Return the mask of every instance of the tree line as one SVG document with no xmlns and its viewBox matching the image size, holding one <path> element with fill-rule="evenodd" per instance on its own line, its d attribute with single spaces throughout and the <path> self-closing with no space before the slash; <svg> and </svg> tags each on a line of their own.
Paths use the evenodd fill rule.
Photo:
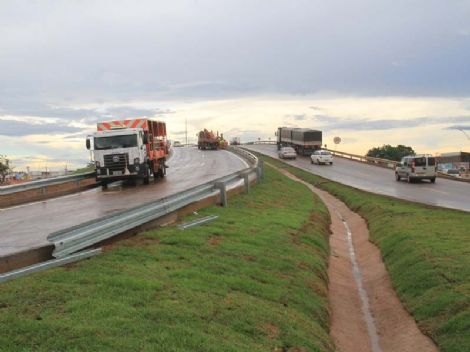
<svg viewBox="0 0 470 352">
<path fill-rule="evenodd" d="M 4 155 L 0 155 L 0 184 L 1 184 L 5 183 L 6 177 L 11 171 L 12 169 L 10 165 L 10 160 Z"/>
<path fill-rule="evenodd" d="M 400 161 L 404 156 L 411 155 L 416 155 L 415 151 L 411 147 L 402 145 L 397 145 L 396 147 L 389 145 L 384 145 L 381 147 L 376 147 L 369 150 L 366 155 L 372 157 L 390 160 L 396 161 Z"/>
</svg>

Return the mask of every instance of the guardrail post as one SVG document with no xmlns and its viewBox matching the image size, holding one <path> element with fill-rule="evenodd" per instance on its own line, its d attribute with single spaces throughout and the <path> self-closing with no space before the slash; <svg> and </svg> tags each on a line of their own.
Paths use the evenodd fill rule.
<svg viewBox="0 0 470 352">
<path fill-rule="evenodd" d="M 42 195 L 46 195 L 47 191 L 47 186 L 43 186 L 41 189 L 41 191 Z"/>
<path fill-rule="evenodd" d="M 264 164 L 263 160 L 258 160 L 258 165 L 256 169 L 257 175 L 257 181 L 260 182 L 264 177 Z"/>
<path fill-rule="evenodd" d="M 245 172 L 241 175 L 243 178 L 244 179 L 245 193 L 249 193 L 250 188 L 249 177 L 250 171 L 246 171 L 248 172 Z"/>
<path fill-rule="evenodd" d="M 224 182 L 216 182 L 214 187 L 220 190 L 220 202 L 223 207 L 227 207 L 227 197 L 226 186 Z"/>
</svg>

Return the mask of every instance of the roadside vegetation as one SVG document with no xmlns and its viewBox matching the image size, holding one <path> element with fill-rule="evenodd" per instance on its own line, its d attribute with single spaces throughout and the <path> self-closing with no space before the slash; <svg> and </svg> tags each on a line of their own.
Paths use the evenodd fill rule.
<svg viewBox="0 0 470 352">
<path fill-rule="evenodd" d="M 228 209 L 212 205 L 185 219 L 218 214 L 218 220 L 184 230 L 171 226 L 140 234 L 128 240 L 115 244 L 101 256 L 6 283 L 0 286 L 0 350 L 5 351 L 288 351 L 334 351 L 328 327 L 327 276 L 329 215 L 322 202 L 302 185 L 291 180 L 266 167 L 264 182 L 251 189 L 248 195 L 243 194 L 230 198 Z"/>
<path fill-rule="evenodd" d="M 408 311 L 414 316 L 421 330 L 434 340 L 442 352 L 463 352 L 469 350 L 470 342 L 470 215 L 466 212 L 437 208 L 373 194 L 321 178 L 310 173 L 290 166 L 275 159 L 259 155 L 261 159 L 287 170 L 298 177 L 330 193 L 343 201 L 354 211 L 360 214 L 368 222 L 371 239 L 380 249 L 395 289 Z"/>
<path fill-rule="evenodd" d="M 12 170 L 10 163 L 10 160 L 4 155 L 0 155 L 0 184 L 4 184 L 7 176 Z"/>
<path fill-rule="evenodd" d="M 75 175 L 92 172 L 95 171 L 95 167 L 94 163 L 88 163 L 86 167 L 76 169 L 72 174 Z"/>
<path fill-rule="evenodd" d="M 384 145 L 380 147 L 375 147 L 369 150 L 366 155 L 369 157 L 379 158 L 384 159 L 396 161 L 400 161 L 404 157 L 410 155 L 414 155 L 416 154 L 412 147 L 401 145 L 397 145 L 396 147 L 389 145 Z"/>
</svg>

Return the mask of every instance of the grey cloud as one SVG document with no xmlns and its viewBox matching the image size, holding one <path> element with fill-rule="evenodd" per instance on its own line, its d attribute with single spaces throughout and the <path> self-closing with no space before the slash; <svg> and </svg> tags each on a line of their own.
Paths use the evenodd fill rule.
<svg viewBox="0 0 470 352">
<path fill-rule="evenodd" d="M 293 119 L 297 121 L 303 121 L 308 119 L 308 117 L 304 114 L 288 114 L 283 117 L 286 119 Z"/>
<path fill-rule="evenodd" d="M 51 118 L 57 118 L 71 120 L 83 120 L 89 122 L 96 122 L 101 120 L 105 117 L 111 119 L 120 119 L 145 116 L 149 117 L 165 115 L 175 113 L 175 110 L 156 108 L 146 109 L 123 105 L 106 108 L 87 109 L 55 106 L 36 102 L 24 101 L 20 102 L 16 101 L 0 101 L 0 115 L 25 116 L 29 116 Z"/>
<path fill-rule="evenodd" d="M 468 95 L 470 91 L 470 76 L 467 69 L 470 52 L 467 21 L 470 4 L 466 1 L 455 2 L 450 6 L 424 0 L 396 2 L 365 0 L 347 2 L 343 0 L 319 1 L 216 1 L 197 1 L 165 2 L 160 1 L 114 2 L 112 9 L 100 2 L 87 1 L 71 2 L 53 2 L 48 6 L 35 5 L 21 6 L 14 2 L 1 2 L 0 7 L 0 81 L 0 96 L 17 97 L 21 100 L 25 97 L 49 100 L 58 97 L 72 102 L 77 99 L 88 101 L 126 100 L 137 96 L 156 97 L 213 97 L 259 93 L 307 94 L 326 91 L 362 95 Z"/>
<path fill-rule="evenodd" d="M 321 107 L 315 106 L 311 106 L 308 108 L 316 111 L 322 111 L 323 109 Z"/>
<path fill-rule="evenodd" d="M 85 133 L 74 133 L 76 134 L 68 135 L 61 137 L 66 140 L 79 139 L 83 139 L 87 137 L 87 134 Z"/>
<path fill-rule="evenodd" d="M 286 127 L 290 127 L 294 128 L 299 127 L 296 123 L 297 121 L 293 118 L 293 114 L 286 114 L 288 115 L 284 115 L 283 118 L 282 126 Z"/>
<path fill-rule="evenodd" d="M 244 131 L 236 135 L 230 135 L 230 137 L 240 137 L 241 142 L 255 141 L 259 139 L 264 140 L 271 138 L 272 140 L 274 137 L 274 133 L 271 135 L 266 135 L 266 133 L 262 131 L 254 130 L 250 130 L 252 131 Z"/>
<path fill-rule="evenodd" d="M 232 139 L 232 138 L 236 137 L 240 138 L 241 142 L 255 141 L 259 138 L 264 139 L 275 136 L 274 135 L 274 130 L 272 135 L 267 135 L 263 132 L 259 130 L 253 129 L 249 129 L 233 128 L 226 131 L 224 131 L 224 138 L 228 140 Z"/>
<path fill-rule="evenodd" d="M 440 117 L 423 117 L 408 119 L 390 119 L 374 120 L 363 118 L 346 119 L 337 117 L 322 115 L 316 115 L 314 118 L 315 121 L 320 123 L 323 127 L 329 130 L 339 129 L 344 130 L 360 130 L 364 131 L 373 130 L 386 130 L 404 128 L 408 127 L 411 128 L 428 125 L 439 125 L 443 124 L 469 122 L 470 116 Z"/>
<path fill-rule="evenodd" d="M 36 156 L 29 156 L 21 158 L 15 159 L 14 166 L 14 170 L 21 170 L 25 171 L 27 167 L 33 165 L 31 164 L 36 164 L 40 163 L 44 165 L 44 169 L 48 164 L 57 163 L 63 163 L 64 168 L 67 164 L 70 170 L 70 165 L 75 165 L 83 167 L 83 166 L 87 165 L 90 160 L 86 158 L 72 158 L 68 155 L 61 158 L 39 158 Z M 55 166 L 53 169 L 58 169 Z M 48 169 L 51 169 L 49 166 Z"/>
<path fill-rule="evenodd" d="M 470 125 L 452 125 L 454 126 L 450 126 L 445 129 L 452 130 L 470 130 Z"/>
<path fill-rule="evenodd" d="M 179 139 L 181 140 L 186 138 L 187 135 L 188 139 L 192 139 L 196 136 L 196 132 L 194 131 L 188 131 L 187 133 L 184 131 L 180 131 L 176 132 L 170 132 L 169 134 L 169 138 L 174 139 Z"/>
<path fill-rule="evenodd" d="M 265 139 L 266 138 L 271 137 L 267 135 L 263 131 L 255 129 L 232 128 L 231 129 L 223 131 L 224 137 L 225 139 L 229 140 L 235 137 L 239 137 L 240 138 L 242 142 L 253 141 L 257 140 L 259 138 Z M 273 130 L 273 134 L 274 136 L 274 132 Z"/>
<path fill-rule="evenodd" d="M 227 134 L 234 134 L 251 133 L 259 133 L 259 130 L 249 129 L 232 128 L 226 131 Z"/>
<path fill-rule="evenodd" d="M 33 124 L 24 122 L 9 120 L 0 120 L 0 135 L 9 136 L 21 136 L 37 134 L 55 134 L 70 133 L 79 132 L 83 130 L 79 128 L 62 125 L 56 123 L 52 124 Z"/>
<path fill-rule="evenodd" d="M 70 119 L 70 120 L 97 116 L 97 111 L 89 109 L 78 109 L 48 106 L 47 104 L 31 101 L 27 97 L 23 100 L 8 100 L 0 98 L 0 115 L 25 116 L 56 118 L 61 118 Z"/>
<path fill-rule="evenodd" d="M 163 115 L 175 113 L 175 111 L 168 109 L 161 109 L 157 108 L 153 109 L 148 109 L 136 108 L 128 106 L 124 106 L 120 107 L 116 107 L 110 108 L 105 110 L 105 114 L 113 118 L 120 119 L 138 117 L 152 117 L 158 115 Z"/>
</svg>

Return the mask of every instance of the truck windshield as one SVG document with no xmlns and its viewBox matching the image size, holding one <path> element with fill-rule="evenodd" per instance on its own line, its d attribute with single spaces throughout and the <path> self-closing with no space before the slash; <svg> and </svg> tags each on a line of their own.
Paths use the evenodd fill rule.
<svg viewBox="0 0 470 352">
<path fill-rule="evenodd" d="M 137 135 L 133 134 L 131 135 L 122 135 L 102 137 L 94 137 L 94 149 L 97 150 L 113 149 L 118 148 L 122 148 L 137 147 Z"/>
</svg>

